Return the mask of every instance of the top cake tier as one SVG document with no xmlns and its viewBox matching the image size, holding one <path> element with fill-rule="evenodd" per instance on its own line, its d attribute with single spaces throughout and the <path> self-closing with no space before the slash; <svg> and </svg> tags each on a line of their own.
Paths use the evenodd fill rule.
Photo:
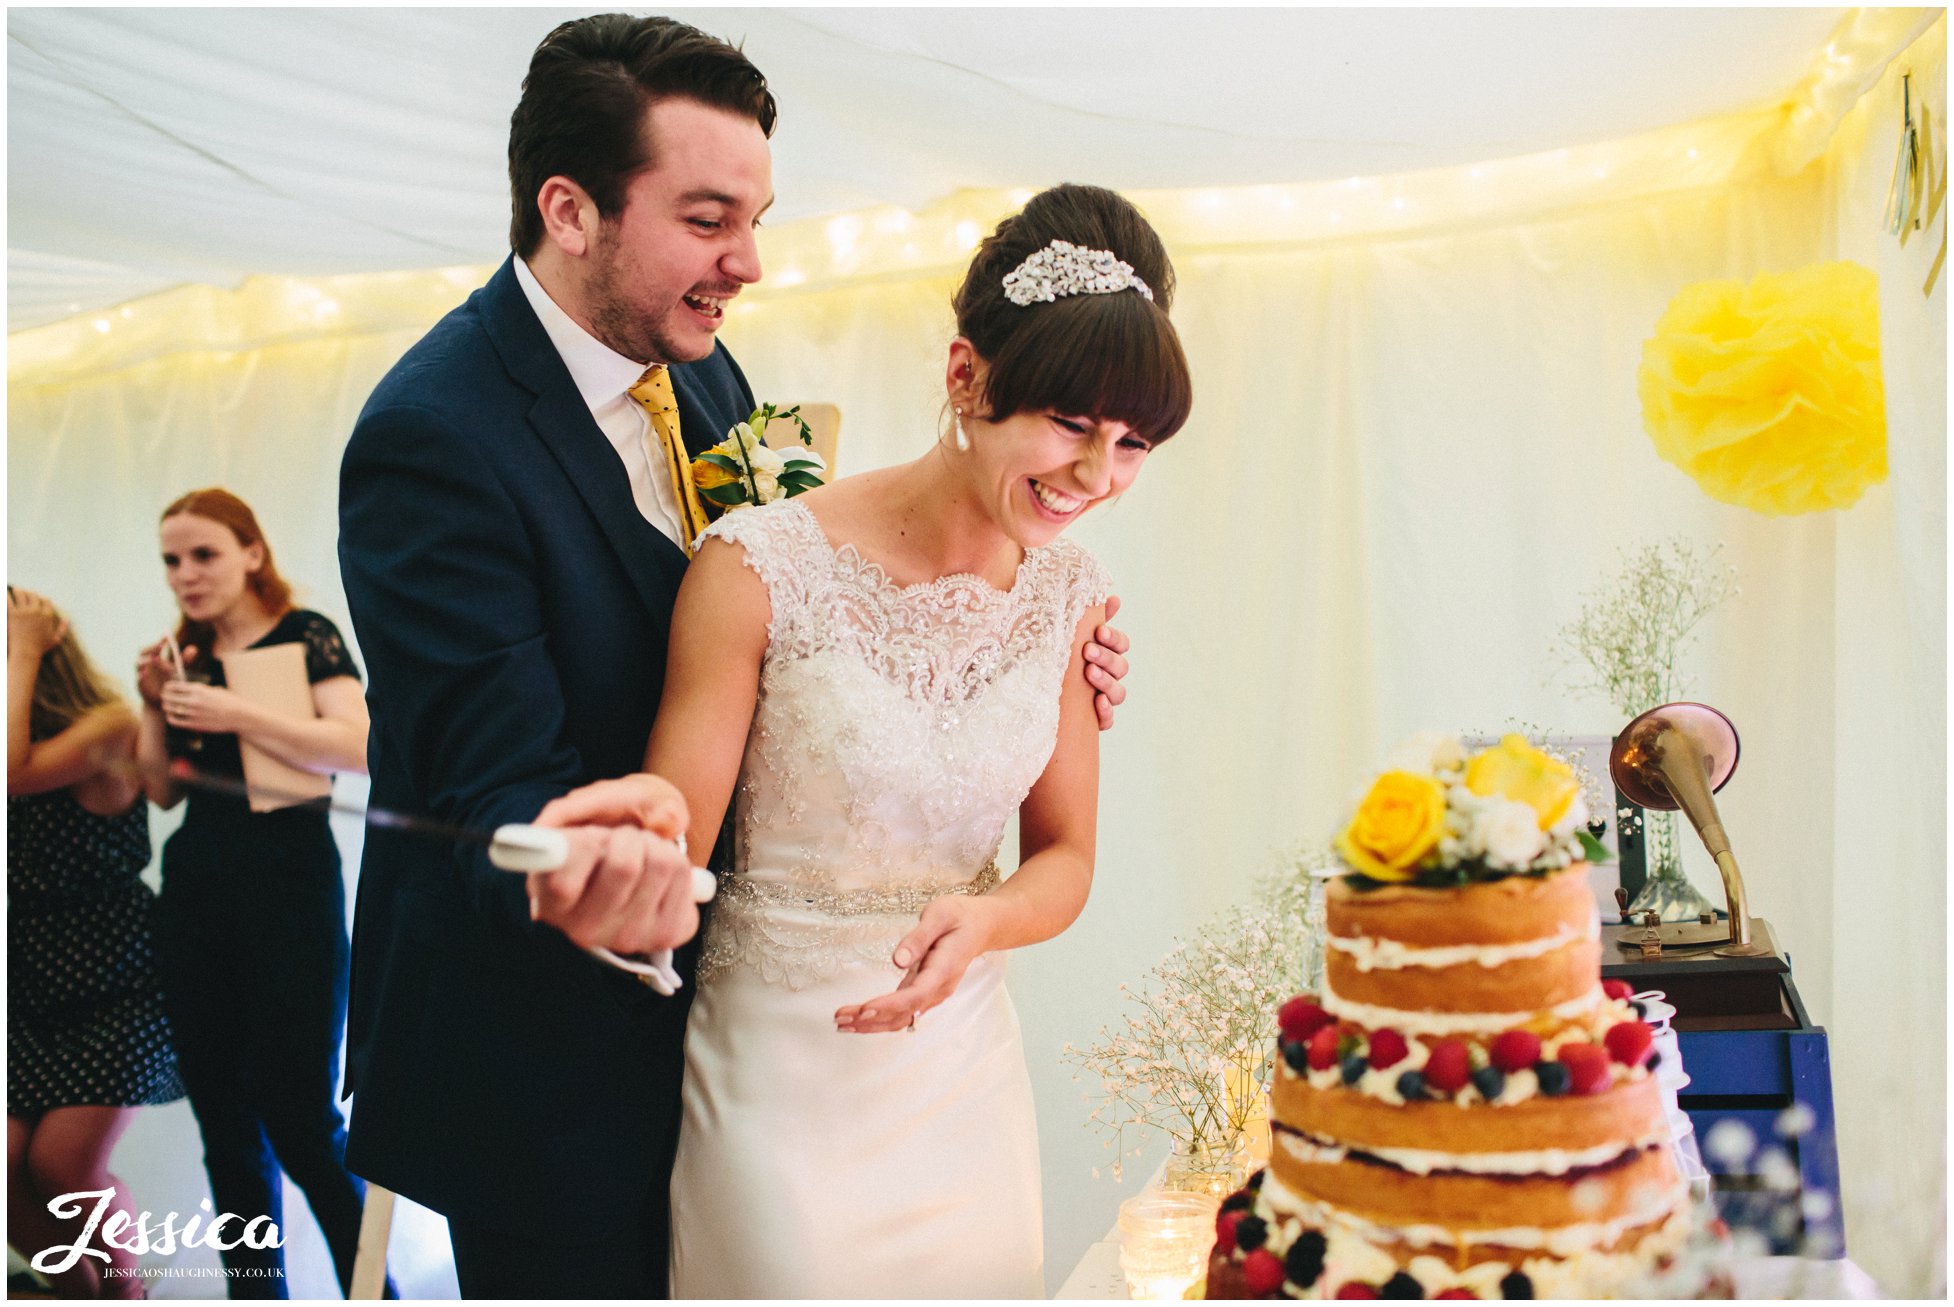
<svg viewBox="0 0 1954 1307">
<path fill-rule="evenodd" d="M 1601 1001 L 1599 918 L 1586 880 L 1587 863 L 1579 863 L 1545 875 L 1522 875 L 1446 888 L 1388 885 L 1357 889 L 1344 879 L 1331 882 L 1327 896 L 1327 942 L 1323 1007 L 1338 1017 L 1371 1028 L 1392 1027 L 1408 1034 L 1453 1034 L 1536 1026 L 1547 1028 L 1587 1012 Z"/>
</svg>

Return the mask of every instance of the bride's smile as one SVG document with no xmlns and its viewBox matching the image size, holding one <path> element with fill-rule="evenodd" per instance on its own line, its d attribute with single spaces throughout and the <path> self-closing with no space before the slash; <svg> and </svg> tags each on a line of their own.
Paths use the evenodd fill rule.
<svg viewBox="0 0 1954 1307">
<path fill-rule="evenodd" d="M 1056 520 L 1068 520 L 1088 504 L 1088 500 L 1067 496 L 1032 477 L 1028 484 L 1037 503 Z"/>
<path fill-rule="evenodd" d="M 964 420 L 977 482 L 1002 488 L 986 497 L 996 525 L 1017 544 L 1027 549 L 1048 543 L 1085 512 L 1128 488 L 1140 471 L 1150 446 L 1146 439 L 1122 421 L 1028 411 L 994 423 L 968 417 Z"/>
</svg>

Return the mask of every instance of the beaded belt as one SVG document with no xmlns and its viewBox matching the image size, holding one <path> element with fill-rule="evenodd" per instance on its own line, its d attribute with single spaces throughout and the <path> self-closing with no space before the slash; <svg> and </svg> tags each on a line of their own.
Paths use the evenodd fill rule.
<svg viewBox="0 0 1954 1307">
<path fill-rule="evenodd" d="M 995 861 L 986 865 L 971 881 L 946 885 L 916 883 L 878 889 L 842 890 L 736 876 L 723 878 L 718 895 L 719 902 L 744 907 L 761 907 L 808 911 L 831 916 L 916 915 L 932 900 L 947 895 L 981 895 L 991 892 L 1002 883 Z"/>
</svg>

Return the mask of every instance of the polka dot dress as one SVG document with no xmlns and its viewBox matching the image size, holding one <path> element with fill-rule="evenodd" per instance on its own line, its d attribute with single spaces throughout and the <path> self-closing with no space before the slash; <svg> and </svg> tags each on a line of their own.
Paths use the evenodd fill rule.
<svg viewBox="0 0 1954 1307">
<path fill-rule="evenodd" d="M 165 1103 L 183 1096 L 162 1002 L 149 926 L 154 896 L 138 877 L 151 856 L 146 802 L 118 817 L 102 817 L 86 811 L 65 791 L 13 797 L 8 800 L 8 1114 L 29 1117 L 63 1105 L 132 1106 Z"/>
</svg>

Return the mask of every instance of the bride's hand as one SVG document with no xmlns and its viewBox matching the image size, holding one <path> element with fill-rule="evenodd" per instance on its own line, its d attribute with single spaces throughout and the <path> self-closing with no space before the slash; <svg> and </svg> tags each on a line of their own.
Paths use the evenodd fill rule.
<svg viewBox="0 0 1954 1307">
<path fill-rule="evenodd" d="M 602 780 L 585 785 L 547 803 L 534 820 L 534 825 L 561 828 L 580 826 L 635 826 L 674 841 L 686 832 L 690 818 L 682 793 L 668 781 L 648 773 L 635 773 L 619 778 Z"/>
<path fill-rule="evenodd" d="M 924 909 L 917 925 L 897 946 L 891 960 L 907 969 L 895 991 L 862 1004 L 843 1007 L 834 1014 L 838 1031 L 849 1033 L 883 1033 L 908 1029 L 918 1015 L 945 1001 L 956 989 L 970 964 L 991 946 L 993 916 L 997 906 L 978 896 L 948 895 L 931 901 Z"/>
</svg>

